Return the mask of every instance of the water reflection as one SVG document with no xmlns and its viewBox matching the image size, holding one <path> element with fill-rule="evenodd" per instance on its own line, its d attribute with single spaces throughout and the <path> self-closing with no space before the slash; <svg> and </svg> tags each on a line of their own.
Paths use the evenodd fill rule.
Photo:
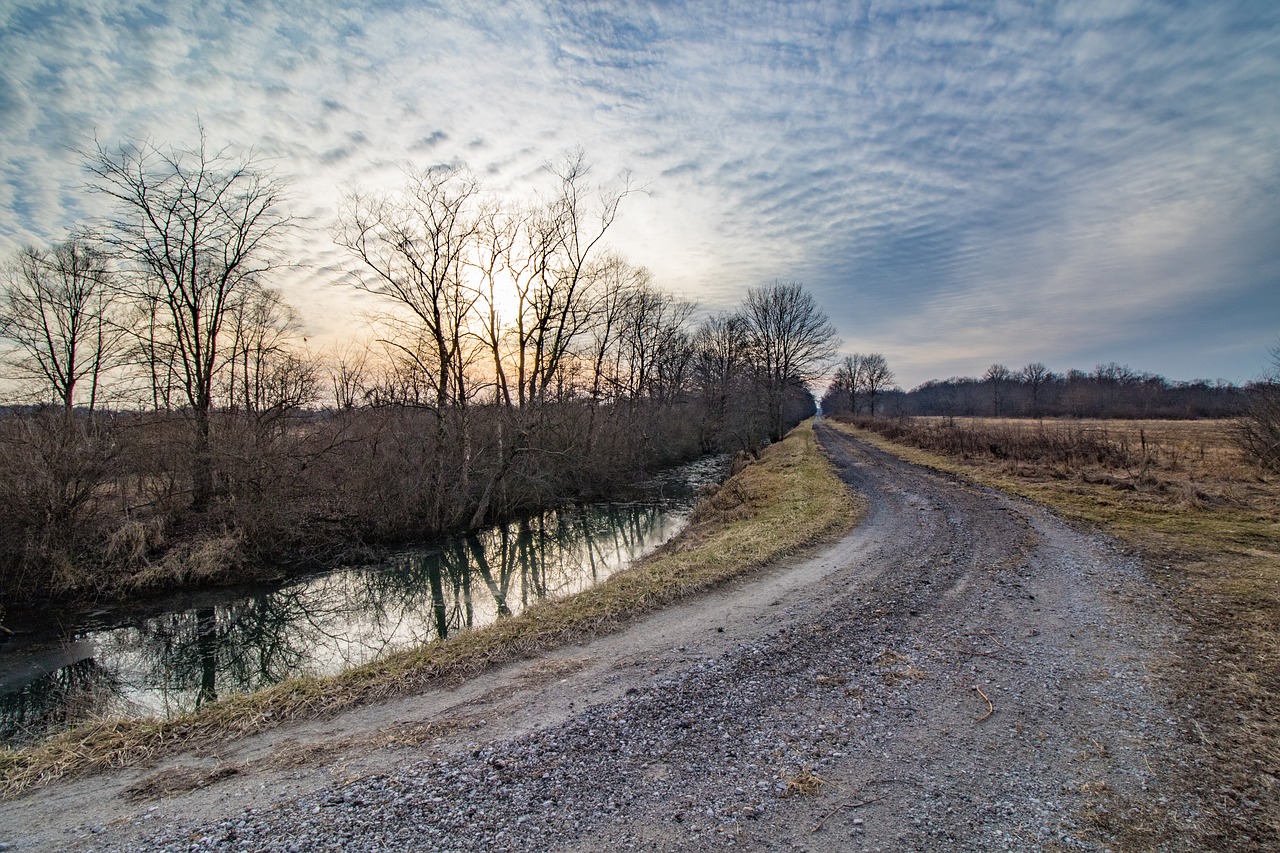
<svg viewBox="0 0 1280 853">
<path fill-rule="evenodd" d="M 384 564 L 344 569 L 294 580 L 276 588 L 252 593 L 206 594 L 145 618 L 87 619 L 59 636 L 9 643 L 0 653 L 0 738 L 13 743 L 93 717 L 128 715 L 168 715 L 193 710 L 230 694 L 256 690 L 295 675 L 332 674 L 394 650 L 434 640 L 520 612 L 536 600 L 573 594 L 599 582 L 672 537 L 685 523 L 698 484 L 719 478 L 723 461 L 716 458 L 675 470 L 648 499 L 631 503 L 562 509 L 396 554 Z"/>
</svg>

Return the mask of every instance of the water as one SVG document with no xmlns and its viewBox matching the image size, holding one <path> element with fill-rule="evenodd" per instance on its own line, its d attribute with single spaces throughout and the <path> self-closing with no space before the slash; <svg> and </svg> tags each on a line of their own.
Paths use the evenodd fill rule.
<svg viewBox="0 0 1280 853">
<path fill-rule="evenodd" d="M 87 719 L 108 716 L 168 716 L 190 711 L 230 694 L 257 690 L 292 676 L 333 674 L 391 652 L 428 642 L 517 613 L 535 601 L 572 595 L 606 578 L 673 537 L 686 523 L 699 486 L 720 480 L 726 467 L 724 457 L 709 457 L 670 471 L 641 487 L 636 501 L 565 508 L 396 553 L 383 563 L 337 569 L 269 586 L 184 594 L 153 603 L 145 613 L 124 608 L 72 615 L 65 624 L 25 630 L 0 647 L 0 739 L 16 744 Z"/>
</svg>

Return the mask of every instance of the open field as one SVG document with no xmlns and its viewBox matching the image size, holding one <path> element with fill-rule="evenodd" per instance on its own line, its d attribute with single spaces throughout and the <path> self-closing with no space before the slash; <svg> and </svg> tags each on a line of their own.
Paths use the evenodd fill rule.
<svg viewBox="0 0 1280 853">
<path fill-rule="evenodd" d="M 1280 836 L 1280 722 L 1275 713 L 1280 704 L 1280 479 L 1245 464 L 1230 442 L 1231 422 L 1099 421 L 1030 421 L 983 419 L 922 418 L 858 422 L 857 435 L 908 459 L 1042 502 L 1070 520 L 1095 525 L 1141 551 L 1152 575 L 1182 617 L 1189 633 L 1180 653 L 1163 674 L 1192 712 L 1193 724 L 1190 734 L 1213 751 L 1216 778 L 1187 781 L 1201 790 L 1207 803 L 1216 803 L 1223 837 L 1251 838 Z M 1117 828 L 1137 850 L 1148 843 L 1141 820 Z"/>
</svg>

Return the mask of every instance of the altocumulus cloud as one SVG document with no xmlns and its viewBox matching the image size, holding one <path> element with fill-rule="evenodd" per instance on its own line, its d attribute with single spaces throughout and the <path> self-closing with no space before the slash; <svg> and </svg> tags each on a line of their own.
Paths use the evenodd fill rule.
<svg viewBox="0 0 1280 853">
<path fill-rule="evenodd" d="M 190 143 L 199 117 L 211 139 L 252 147 L 292 180 L 298 212 L 312 225 L 295 250 L 308 264 L 282 283 L 320 341 L 337 335 L 357 298 L 339 283 L 344 260 L 326 236 L 344 187 L 395 185 L 404 164 L 466 163 L 499 192 L 528 193 L 545 164 L 581 144 L 604 179 L 628 169 L 647 192 L 630 198 L 614 242 L 673 289 L 698 296 L 708 309 L 737 302 L 745 288 L 779 278 L 804 280 L 835 319 L 850 349 L 884 351 L 905 383 L 956 373 L 980 373 L 989 362 L 1043 360 L 1060 369 L 1114 359 L 1177 376 L 1251 377 L 1280 325 L 1280 208 L 1275 202 L 1280 166 L 1280 6 L 1269 2 L 823 3 L 371 3 L 19 2 L 0 17 L 0 245 L 56 239 L 94 211 L 80 191 L 76 147 L 134 137 Z"/>
</svg>

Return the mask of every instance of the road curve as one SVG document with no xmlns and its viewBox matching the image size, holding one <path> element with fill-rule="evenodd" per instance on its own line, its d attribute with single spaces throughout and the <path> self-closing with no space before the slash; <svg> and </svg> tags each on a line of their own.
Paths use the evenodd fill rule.
<svg viewBox="0 0 1280 853">
<path fill-rule="evenodd" d="M 92 780 L 57 794 L 6 805 L 22 822 L 11 840 L 66 849 L 267 850 L 952 850 L 1105 849 L 1116 810 L 1153 799 L 1163 773 L 1174 772 L 1184 750 L 1176 718 L 1149 672 L 1176 641 L 1172 623 L 1135 561 L 1104 538 L 1075 531 L 1036 506 L 898 460 L 819 422 L 815 432 L 845 482 L 868 500 L 867 517 L 854 531 L 815 555 L 769 570 L 645 619 L 621 633 L 378 711 L 316 727 L 305 737 L 347 736 L 347 754 L 291 774 L 252 757 L 278 754 L 282 738 L 218 757 L 238 767 L 226 780 L 186 795 L 132 805 L 113 791 L 138 774 L 97 788 L 124 816 L 112 824 L 65 816 L 57 830 L 32 828 L 64 798 L 84 797 Z M 350 732 L 383 730 L 410 721 L 439 724 L 432 736 L 412 743 L 361 748 Z M 1166 802 L 1188 826 L 1197 820 L 1192 806 Z"/>
</svg>

